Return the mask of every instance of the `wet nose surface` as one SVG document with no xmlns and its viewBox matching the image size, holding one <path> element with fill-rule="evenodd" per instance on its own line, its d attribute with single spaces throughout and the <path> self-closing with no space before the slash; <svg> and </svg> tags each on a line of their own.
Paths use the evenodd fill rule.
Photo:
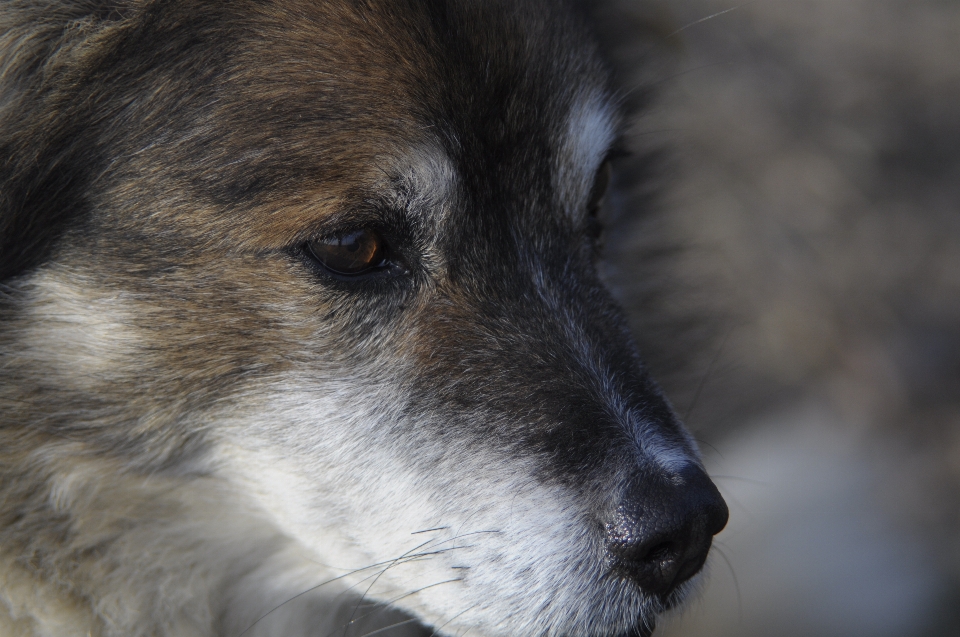
<svg viewBox="0 0 960 637">
<path fill-rule="evenodd" d="M 664 597 L 700 570 L 704 563 L 714 535 L 722 530 L 728 520 L 728 509 L 718 490 L 703 471 L 695 467 L 689 467 L 674 475 L 637 478 L 625 489 L 611 519 L 606 525 L 606 548 L 613 572 L 636 582 L 645 592 Z"/>
</svg>

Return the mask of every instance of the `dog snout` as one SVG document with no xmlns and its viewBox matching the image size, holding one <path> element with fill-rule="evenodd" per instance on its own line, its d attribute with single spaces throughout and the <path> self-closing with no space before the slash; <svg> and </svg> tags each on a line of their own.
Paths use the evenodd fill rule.
<svg viewBox="0 0 960 637">
<path fill-rule="evenodd" d="M 716 486 L 700 468 L 688 467 L 672 476 L 635 478 L 624 491 L 610 521 L 606 525 L 605 547 L 613 571 L 618 575 L 634 581 L 646 592 L 664 598 L 701 569 L 712 543 L 712 537 L 723 529 L 728 519 L 728 509 Z"/>
</svg>

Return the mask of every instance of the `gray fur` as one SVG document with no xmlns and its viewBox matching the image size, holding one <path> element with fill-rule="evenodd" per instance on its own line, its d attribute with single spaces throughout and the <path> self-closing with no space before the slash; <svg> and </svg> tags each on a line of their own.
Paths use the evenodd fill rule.
<svg viewBox="0 0 960 637">
<path fill-rule="evenodd" d="M 597 245 L 585 232 L 588 189 L 617 132 L 611 81 L 580 16 L 567 6 L 545 20 L 542 3 L 411 2 L 344 3 L 12 3 L 0 9 L 4 103 L 0 118 L 4 192 L 0 220 L 5 245 L 0 332 L 0 489 L 0 629 L 21 635 L 147 636 L 361 634 L 414 617 L 397 630 L 434 630 L 440 634 L 586 636 L 642 634 L 695 584 L 687 582 L 661 597 L 617 573 L 605 551 L 604 525 L 631 484 L 683 484 L 682 470 L 701 466 L 696 447 L 641 364 L 620 313 L 597 275 Z M 391 268 L 351 280 L 326 270 L 303 248 L 304 242 L 358 227 L 378 229 L 390 242 Z"/>
</svg>

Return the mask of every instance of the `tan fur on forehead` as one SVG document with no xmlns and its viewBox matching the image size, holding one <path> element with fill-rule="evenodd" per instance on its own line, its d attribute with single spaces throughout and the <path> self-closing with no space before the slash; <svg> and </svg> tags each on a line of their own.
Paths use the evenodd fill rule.
<svg viewBox="0 0 960 637">
<path fill-rule="evenodd" d="M 303 239 L 327 217 L 359 205 L 372 196 L 392 197 L 391 182 L 400 180 L 424 189 L 418 194 L 436 202 L 443 198 L 452 178 L 448 163 L 421 111 L 423 95 L 441 78 L 431 56 L 408 29 L 397 28 L 398 19 L 415 24 L 418 17 L 388 3 L 373 3 L 363 7 L 311 2 L 254 4 L 231 19 L 238 47 L 214 80 L 222 96 L 192 107 L 203 124 L 186 130 L 164 132 L 165 141 L 150 144 L 129 156 L 98 203 L 109 224 L 130 223 L 130 201 L 137 201 L 139 228 L 158 234 L 176 232 L 250 251 L 283 248 Z M 197 195 L 196 190 L 224 186 L 247 194 L 230 203 L 233 214 L 224 214 L 224 201 Z M 184 167 L 172 173 L 165 169 L 173 158 Z M 272 178 L 283 181 L 283 186 L 257 185 Z"/>
<path fill-rule="evenodd" d="M 157 236 L 173 231 L 244 250 L 276 249 L 296 243 L 327 217 L 384 193 L 385 180 L 410 180 L 430 190 L 417 195 L 436 200 L 448 188 L 452 177 L 446 151 L 457 147 L 456 129 L 443 133 L 435 126 L 444 114 L 448 56 L 458 52 L 446 50 L 440 33 L 432 33 L 423 5 L 403 2 L 368 3 L 361 6 L 309 2 L 253 3 L 243 11 L 230 12 L 221 28 L 236 45 L 231 55 L 215 61 L 209 96 L 199 94 L 184 105 L 189 127 L 179 131 L 176 120 L 145 145 L 111 166 L 110 184 L 98 203 L 109 225 L 121 225 L 134 218 L 140 229 Z M 595 147 L 609 143 L 612 116 L 603 100 L 603 75 L 595 69 L 579 68 L 559 52 L 552 60 L 558 115 L 569 108 L 567 127 L 550 133 L 558 141 L 558 193 L 583 191 L 581 183 L 592 178 Z M 464 22 L 485 12 L 506 14 L 502 27 L 517 29 L 516 39 L 506 39 L 515 50 L 491 50 L 480 36 L 474 44 L 479 64 L 509 63 L 507 78 L 490 79 L 516 91 L 536 80 L 524 77 L 525 39 L 537 39 L 544 23 L 533 21 L 524 25 L 509 17 L 509 4 L 460 7 Z M 519 97 L 505 100 L 499 126 L 517 131 L 549 115 L 523 111 L 530 106 Z M 581 96 L 566 94 L 566 84 L 586 83 Z M 432 176 L 424 180 L 424 163 L 431 163 Z M 166 90 L 167 79 L 150 81 Z M 454 92 L 456 100 L 474 99 Z"/>
<path fill-rule="evenodd" d="M 523 137 L 523 123 L 550 119 L 550 113 L 524 110 L 535 107 L 521 91 L 553 96 L 560 111 L 568 108 L 572 85 L 602 86 L 604 73 L 592 54 L 592 43 L 563 11 L 543 20 L 541 3 L 479 2 L 429 4 L 392 0 L 359 4 L 299 1 L 215 4 L 121 2 L 99 15 L 82 3 L 36 3 L 45 20 L 63 19 L 74 25 L 61 40 L 41 30 L 48 42 L 20 26 L 4 37 L 3 64 L 10 84 L 31 89 L 11 93 L 0 114 L 36 122 L 45 135 L 24 130 L 2 140 L 23 165 L 8 165 L 7 185 L 23 180 L 25 191 L 7 187 L 8 202 L 0 206 L 0 224 L 9 225 L 7 257 L 23 249 L 22 267 L 40 258 L 43 247 L 55 240 L 73 208 L 66 202 L 33 212 L 36 222 L 12 216 L 20 198 L 46 191 L 69 193 L 89 179 L 95 187 L 83 194 L 108 228 L 132 224 L 150 235 L 180 234 L 241 249 L 268 249 L 288 245 L 325 216 L 367 196 L 384 157 L 400 163 L 413 147 L 457 147 L 476 122 L 466 120 L 443 133 L 434 126 L 444 116 L 443 90 L 465 104 L 490 98 L 502 102 L 501 127 Z M 48 161 L 44 152 L 55 153 L 75 171 L 59 183 L 57 173 L 32 175 Z M 50 74 L 18 77 L 57 46 L 61 47 L 48 63 Z M 451 62 L 461 63 L 465 50 L 474 58 L 467 67 L 477 78 L 459 78 Z M 8 8 L 11 23 L 29 18 L 28 8 Z M 449 35 L 438 21 L 449 20 L 460 48 L 450 48 Z M 139 138 L 123 139 L 119 133 L 135 121 Z M 76 148 L 56 149 L 59 137 L 76 138 Z M 47 135 L 54 145 L 49 149 L 31 147 Z M 189 39 L 184 24 L 197 24 L 198 37 Z M 500 91 L 491 96 L 471 95 L 477 89 Z M 43 185 L 38 189 L 25 185 L 36 178 Z M 571 131 L 557 130 L 554 137 L 566 137 Z M 16 262 L 2 265 L 15 272 Z"/>
</svg>

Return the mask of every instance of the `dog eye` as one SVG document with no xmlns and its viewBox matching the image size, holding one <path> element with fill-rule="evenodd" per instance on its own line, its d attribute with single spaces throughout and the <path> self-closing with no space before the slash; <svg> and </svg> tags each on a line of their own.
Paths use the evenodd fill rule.
<svg viewBox="0 0 960 637">
<path fill-rule="evenodd" d="M 345 234 L 330 236 L 306 242 L 306 250 L 315 260 L 333 273 L 343 275 L 359 275 L 384 264 L 385 245 L 380 236 L 371 230 L 362 229 Z"/>
<path fill-rule="evenodd" d="M 595 179 L 588 202 L 587 209 L 588 214 L 595 218 L 598 214 L 603 204 L 608 190 L 611 178 L 611 163 L 607 159 L 600 167 L 596 175 Z"/>
<path fill-rule="evenodd" d="M 595 243 L 599 243 L 603 230 L 603 226 L 599 214 L 604 202 L 611 179 L 611 168 L 610 161 L 604 161 L 597 172 L 587 205 L 585 227 L 586 233 Z"/>
</svg>

